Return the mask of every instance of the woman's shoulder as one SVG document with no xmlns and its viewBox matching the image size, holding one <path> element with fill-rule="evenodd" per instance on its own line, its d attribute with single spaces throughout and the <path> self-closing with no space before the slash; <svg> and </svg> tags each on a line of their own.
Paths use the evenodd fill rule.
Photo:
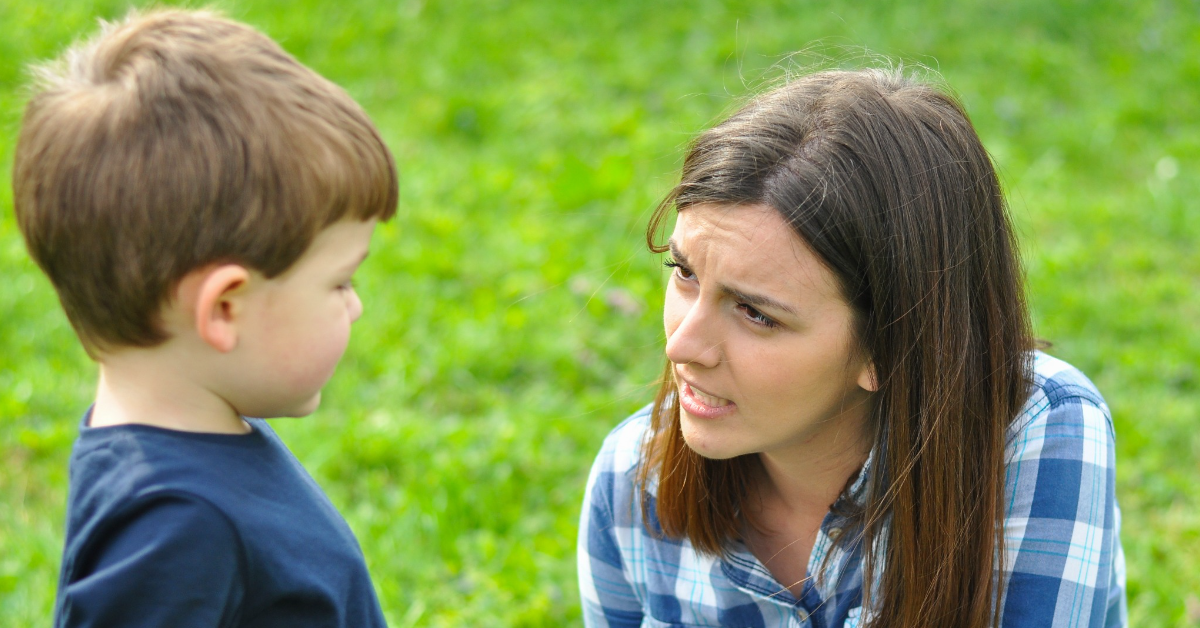
<svg viewBox="0 0 1200 628">
<path fill-rule="evenodd" d="M 590 514 L 585 506 L 585 517 L 594 521 L 603 520 L 607 526 L 616 526 L 631 530 L 639 529 L 642 512 L 635 505 L 641 503 L 636 497 L 639 492 L 638 472 L 643 444 L 649 432 L 652 405 L 648 405 L 632 414 L 611 430 L 605 439 L 592 467 L 588 480 L 585 501 L 597 512 Z M 649 482 L 656 484 L 652 477 Z"/>
<path fill-rule="evenodd" d="M 1110 410 L 1105 400 L 1093 382 L 1081 371 L 1067 362 L 1039 351 L 1034 353 L 1030 393 L 1020 413 L 1010 428 L 1007 441 L 1010 449 L 1047 430 L 1058 433 L 1106 433 L 1107 441 L 1115 438 Z"/>
<path fill-rule="evenodd" d="M 1079 620 L 1079 625 L 1124 625 L 1124 561 L 1119 538 L 1120 514 L 1115 492 L 1115 436 L 1110 410 L 1094 384 L 1080 371 L 1064 361 L 1039 353 L 1035 358 L 1032 391 L 1022 413 L 1010 430 L 1004 478 L 1005 493 L 1004 504 L 1005 592 L 1004 625 L 1049 624 L 1052 619 L 1069 616 Z M 1045 591 L 1058 593 L 1035 603 Z"/>
<path fill-rule="evenodd" d="M 650 429 L 651 411 L 654 404 L 649 404 L 636 411 L 611 430 L 605 439 L 597 457 L 596 466 L 605 471 L 623 474 L 635 473 L 639 463 L 643 445 Z"/>
<path fill-rule="evenodd" d="M 1097 388 L 1090 379 L 1074 366 L 1062 360 L 1039 351 L 1034 353 L 1033 377 L 1034 381 L 1034 396 L 1043 395 L 1048 403 L 1053 406 L 1072 399 L 1083 399 L 1097 405 L 1104 405 L 1104 399 Z"/>
</svg>

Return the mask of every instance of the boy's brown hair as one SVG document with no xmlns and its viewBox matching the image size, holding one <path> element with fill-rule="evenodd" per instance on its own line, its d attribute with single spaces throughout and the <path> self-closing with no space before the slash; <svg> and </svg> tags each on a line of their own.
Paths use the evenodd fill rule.
<svg viewBox="0 0 1200 628">
<path fill-rule="evenodd" d="M 398 195 L 395 162 L 367 115 L 343 90 L 298 62 L 269 38 L 250 27 L 208 12 L 170 10 L 131 16 L 116 24 L 107 24 L 96 38 L 72 48 L 56 62 L 38 69 L 38 86 L 26 109 L 14 160 L 13 185 L 16 217 L 31 255 L 51 280 L 68 317 L 89 353 L 127 346 L 153 346 L 167 339 L 157 315 L 178 282 L 190 271 L 215 263 L 239 263 L 273 278 L 298 259 L 321 230 L 344 218 L 388 220 L 395 212 Z"/>
</svg>

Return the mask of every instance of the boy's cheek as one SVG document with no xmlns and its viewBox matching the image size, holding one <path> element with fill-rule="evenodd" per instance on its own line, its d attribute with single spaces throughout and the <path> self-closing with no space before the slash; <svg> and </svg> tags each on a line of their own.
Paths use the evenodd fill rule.
<svg viewBox="0 0 1200 628">
<path fill-rule="evenodd" d="M 314 338 L 295 339 L 290 346 L 290 358 L 277 366 L 281 377 L 287 381 L 283 384 L 302 395 L 308 392 L 318 392 L 333 375 L 346 349 L 349 338 L 349 329 L 328 330 Z"/>
</svg>

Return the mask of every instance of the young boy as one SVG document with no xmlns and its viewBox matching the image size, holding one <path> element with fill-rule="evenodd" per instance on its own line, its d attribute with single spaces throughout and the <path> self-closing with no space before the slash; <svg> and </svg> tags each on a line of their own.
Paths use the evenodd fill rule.
<svg viewBox="0 0 1200 628">
<path fill-rule="evenodd" d="M 350 278 L 365 257 L 375 222 L 391 219 L 398 201 L 394 160 L 364 112 L 340 89 L 303 66 L 263 34 L 209 12 L 162 11 L 108 25 L 96 39 L 68 51 L 58 64 L 41 68 L 40 83 L 25 113 L 13 169 L 16 216 L 32 256 L 49 277 L 82 344 L 99 364 L 99 389 L 72 453 L 67 531 L 56 609 L 56 626 L 342 626 L 358 628 L 385 625 L 360 548 L 345 521 L 268 425 L 258 417 L 304 416 L 314 411 L 362 308 Z"/>
</svg>

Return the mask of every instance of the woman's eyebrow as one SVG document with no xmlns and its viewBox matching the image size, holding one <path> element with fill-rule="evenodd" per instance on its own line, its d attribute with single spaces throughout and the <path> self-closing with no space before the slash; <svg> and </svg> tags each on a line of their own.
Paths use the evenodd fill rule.
<svg viewBox="0 0 1200 628">
<path fill-rule="evenodd" d="M 725 294 L 743 303 L 757 307 L 767 307 L 788 313 L 794 316 L 799 316 L 794 308 L 775 299 L 766 296 L 746 293 L 724 284 L 718 284 L 719 289 Z M 670 238 L 668 245 L 671 255 L 675 262 L 684 266 L 689 266 L 686 258 L 674 240 Z"/>
<path fill-rule="evenodd" d="M 745 293 L 723 284 L 718 284 L 722 292 L 740 302 L 757 307 L 766 307 L 783 311 L 797 317 L 798 315 L 797 311 L 792 307 L 781 302 L 766 296 Z"/>
<path fill-rule="evenodd" d="M 688 266 L 686 257 L 679 248 L 674 239 L 668 239 L 668 245 L 671 256 L 675 262 L 683 265 Z"/>
</svg>

